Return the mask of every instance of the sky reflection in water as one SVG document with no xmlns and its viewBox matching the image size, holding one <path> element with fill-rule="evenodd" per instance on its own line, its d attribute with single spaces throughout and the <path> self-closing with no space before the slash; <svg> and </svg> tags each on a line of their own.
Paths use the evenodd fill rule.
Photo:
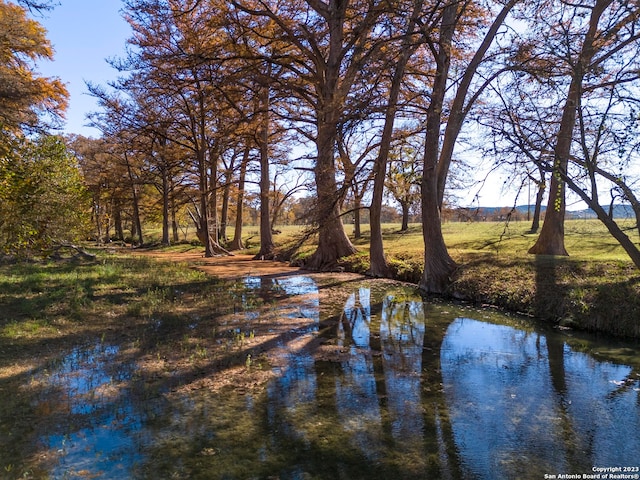
<svg viewBox="0 0 640 480">
<path fill-rule="evenodd" d="M 442 345 L 442 375 L 456 442 L 465 465 L 480 478 L 492 478 L 493 472 L 520 467 L 524 472 L 534 467 L 540 472 L 592 473 L 591 466 L 637 466 L 640 461 L 640 426 L 639 377 L 630 367 L 597 360 L 591 355 L 575 351 L 559 338 L 464 318 L 455 320 L 449 328 Z"/>
</svg>

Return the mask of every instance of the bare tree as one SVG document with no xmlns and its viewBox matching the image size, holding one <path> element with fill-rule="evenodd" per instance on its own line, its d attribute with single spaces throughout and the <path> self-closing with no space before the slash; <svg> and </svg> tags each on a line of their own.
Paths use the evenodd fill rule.
<svg viewBox="0 0 640 480">
<path fill-rule="evenodd" d="M 431 293 L 442 293 L 447 289 L 452 275 L 457 266 L 449 254 L 442 234 L 441 215 L 445 189 L 456 143 L 464 122 L 473 105 L 489 84 L 504 68 L 498 67 L 493 71 L 489 71 L 475 90 L 471 90 L 479 68 L 486 61 L 486 57 L 499 31 L 510 12 L 516 4 L 517 0 L 510 0 L 501 7 L 490 23 L 468 63 L 462 65 L 456 64 L 456 69 L 462 72 L 449 108 L 444 135 L 441 137 L 446 96 L 449 91 L 449 79 L 452 59 L 454 58 L 453 41 L 463 26 L 465 15 L 474 14 L 471 2 L 449 2 L 444 5 L 436 40 L 431 38 L 433 32 L 427 32 L 426 40 L 434 56 L 436 68 L 426 119 L 426 131 L 422 187 L 422 202 L 423 236 L 425 247 L 425 264 L 420 286 L 423 291 Z"/>
</svg>

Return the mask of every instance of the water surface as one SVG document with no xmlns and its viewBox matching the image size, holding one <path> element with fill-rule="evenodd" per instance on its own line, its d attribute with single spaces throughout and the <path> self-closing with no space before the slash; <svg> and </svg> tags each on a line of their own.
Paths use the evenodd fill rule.
<svg viewBox="0 0 640 480">
<path fill-rule="evenodd" d="M 136 364 L 121 345 L 100 342 L 75 348 L 49 365 L 30 374 L 28 382 L 16 388 L 0 384 L 0 478 L 47 478 L 358 479 L 362 478 L 541 479 L 546 474 L 591 474 L 593 467 L 640 467 L 640 358 L 636 344 L 608 340 L 537 327 L 528 320 L 463 306 L 423 300 L 412 289 L 369 281 L 349 282 L 338 287 L 316 282 L 310 275 L 269 279 L 250 277 L 243 282 L 242 313 L 255 322 L 267 314 L 306 321 L 278 340 L 277 377 L 258 393 L 213 392 L 206 389 L 176 392 L 168 386 L 150 391 L 137 379 Z"/>
</svg>

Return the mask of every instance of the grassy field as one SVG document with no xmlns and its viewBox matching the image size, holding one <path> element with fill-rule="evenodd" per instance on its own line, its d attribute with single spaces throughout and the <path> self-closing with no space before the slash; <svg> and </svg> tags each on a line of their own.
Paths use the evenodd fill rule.
<svg viewBox="0 0 640 480">
<path fill-rule="evenodd" d="M 500 222 L 479 222 L 467 223 L 451 222 L 443 224 L 443 234 L 451 255 L 457 260 L 462 260 L 470 256 L 490 254 L 494 256 L 514 256 L 527 255 L 527 251 L 535 242 L 537 234 L 529 234 L 530 222 L 512 222 L 507 224 Z M 629 261 L 628 256 L 598 220 L 574 220 L 566 222 L 566 245 L 571 257 L 580 260 L 617 261 Z M 401 256 L 421 259 L 424 249 L 420 224 L 411 224 L 408 232 L 401 233 L 399 224 L 388 224 L 383 227 L 386 252 L 392 256 Z M 362 250 L 368 250 L 369 226 L 365 224 L 362 228 L 363 238 L 353 242 Z M 281 235 L 275 237 L 281 244 L 299 231 L 299 227 L 284 227 Z M 353 225 L 346 225 L 345 229 L 353 240 Z M 639 239 L 637 230 L 627 232 L 631 238 Z M 629 229 L 633 226 L 629 221 Z M 259 233 L 255 229 L 256 238 Z"/>
<path fill-rule="evenodd" d="M 450 222 L 443 224 L 443 233 L 451 255 L 458 261 L 479 255 L 508 256 L 526 256 L 528 250 L 536 240 L 537 234 L 529 234 L 530 222 L 471 222 L 467 223 Z M 590 261 L 629 261 L 628 256 L 602 224 L 596 220 L 572 220 L 565 222 L 566 246 L 572 259 Z M 383 229 L 386 253 L 392 257 L 410 258 L 420 262 L 424 249 L 420 224 L 412 224 L 407 232 L 400 232 L 400 224 L 384 224 Z M 274 236 L 275 243 L 280 246 L 287 244 L 303 233 L 304 226 L 277 226 L 279 233 Z M 246 226 L 243 232 L 243 239 L 249 253 L 259 251 L 259 228 L 255 226 Z M 353 225 L 347 224 L 345 230 L 359 250 L 364 253 L 368 252 L 369 234 L 369 225 L 362 225 L 362 238 L 357 240 L 353 238 Z M 151 243 L 160 241 L 160 230 L 156 228 L 146 232 L 147 241 Z M 627 234 L 633 239 L 640 239 L 638 231 L 633 229 L 633 222 L 629 221 L 626 226 L 629 230 Z M 313 236 L 310 243 L 302 249 L 302 254 L 313 250 Z M 233 237 L 233 231 L 230 226 L 227 233 L 229 237 Z M 195 241 L 195 234 L 188 236 L 188 241 Z"/>
</svg>

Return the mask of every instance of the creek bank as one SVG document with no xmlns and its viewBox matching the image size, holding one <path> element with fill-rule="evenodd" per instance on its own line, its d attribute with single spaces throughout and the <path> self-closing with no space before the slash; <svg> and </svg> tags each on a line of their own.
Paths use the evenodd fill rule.
<svg viewBox="0 0 640 480">
<path fill-rule="evenodd" d="M 640 339 L 640 272 L 629 262 L 582 261 L 564 257 L 540 256 L 513 257 L 508 255 L 474 254 L 454 258 L 459 266 L 447 298 L 482 305 L 491 305 L 507 311 L 533 317 L 559 327 L 601 333 L 623 338 Z M 179 253 L 160 251 L 144 252 L 154 257 L 188 262 L 206 273 L 224 278 L 240 278 L 245 275 L 267 275 L 291 273 L 299 270 L 283 262 L 254 260 L 252 255 L 237 255 L 230 257 L 203 258 L 199 248 L 188 252 Z M 410 255 L 389 257 L 392 279 L 417 285 L 421 278 L 423 267 L 422 260 Z M 365 275 L 369 267 L 368 252 L 361 252 L 340 260 L 339 265 L 341 271 Z"/>
<path fill-rule="evenodd" d="M 640 272 L 629 262 L 580 261 L 562 257 L 541 256 L 520 258 L 490 255 L 476 255 L 463 258 L 456 258 L 459 268 L 453 280 L 448 298 L 495 306 L 510 312 L 531 316 L 563 328 L 569 328 L 640 340 Z M 413 258 L 394 258 L 389 260 L 394 279 L 418 285 L 422 272 L 422 262 Z M 366 274 L 368 259 L 359 254 L 342 260 L 341 266 L 347 271 Z"/>
</svg>

